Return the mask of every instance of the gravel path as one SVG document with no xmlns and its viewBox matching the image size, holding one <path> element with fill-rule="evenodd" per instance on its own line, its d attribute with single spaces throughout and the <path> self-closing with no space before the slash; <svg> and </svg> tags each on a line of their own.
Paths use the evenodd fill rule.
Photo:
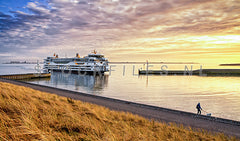
<svg viewBox="0 0 240 141">
<path fill-rule="evenodd" d="M 34 84 L 23 82 L 11 80 L 0 79 L 0 81 L 5 82 L 11 83 L 17 85 L 28 87 L 41 91 L 56 94 L 60 96 L 69 97 L 73 99 L 80 100 L 86 102 L 88 102 L 99 105 L 104 106 L 110 109 L 115 110 L 128 112 L 142 116 L 147 118 L 156 120 L 167 123 L 172 122 L 185 125 L 185 126 L 189 126 L 196 129 L 197 128 L 204 129 L 213 132 L 218 132 L 223 133 L 227 135 L 235 136 L 240 139 L 240 122 L 220 118 L 204 116 L 203 115 L 197 116 L 196 114 L 180 111 L 169 109 L 153 106 L 146 105 L 132 102 L 108 98 L 99 96 L 91 95 L 79 92 L 77 92 L 56 88 Z"/>
</svg>

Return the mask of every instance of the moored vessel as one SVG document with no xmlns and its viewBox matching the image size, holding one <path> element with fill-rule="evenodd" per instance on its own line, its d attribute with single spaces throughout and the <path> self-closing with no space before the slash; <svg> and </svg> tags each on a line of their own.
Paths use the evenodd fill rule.
<svg viewBox="0 0 240 141">
<path fill-rule="evenodd" d="M 105 58 L 103 54 L 101 54 L 97 53 L 94 49 L 94 51 L 86 56 L 82 57 L 80 57 L 78 53 L 77 53 L 75 57 L 69 58 L 61 58 L 56 54 L 55 53 L 53 57 L 48 57 L 45 59 L 44 60 L 44 66 L 43 68 L 45 72 L 59 71 L 64 72 L 72 73 L 85 74 L 102 74 L 105 72 L 109 71 L 108 60 L 109 59 Z"/>
</svg>

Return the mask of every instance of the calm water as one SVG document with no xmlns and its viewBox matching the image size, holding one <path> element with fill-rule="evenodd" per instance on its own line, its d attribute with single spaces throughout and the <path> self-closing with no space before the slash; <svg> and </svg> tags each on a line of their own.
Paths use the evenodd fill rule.
<svg viewBox="0 0 240 141">
<path fill-rule="evenodd" d="M 137 76 L 137 68 L 143 68 L 146 66 L 140 65 L 122 65 L 115 65 L 112 69 L 111 73 L 107 73 L 102 77 L 98 76 L 96 77 L 88 75 L 84 76 L 73 74 L 65 74 L 54 72 L 50 79 L 32 80 L 31 83 L 33 83 L 77 91 L 107 97 L 137 102 L 152 105 L 174 109 L 196 113 L 195 105 L 200 102 L 203 109 L 214 116 L 219 117 L 236 120 L 240 121 L 240 77 L 211 77 L 189 76 L 158 76 L 154 75 L 144 76 L 145 75 Z M 0 74 L 17 73 L 35 72 L 34 67 L 35 65 L 30 64 L 20 65 L 0 64 Z M 168 69 L 177 69 L 176 65 L 168 65 Z M 199 66 L 194 66 L 194 69 L 199 69 Z M 160 68 L 160 66 L 155 65 L 154 68 Z M 184 69 L 184 65 L 177 67 Z M 204 111 L 203 114 L 207 114 Z"/>
</svg>

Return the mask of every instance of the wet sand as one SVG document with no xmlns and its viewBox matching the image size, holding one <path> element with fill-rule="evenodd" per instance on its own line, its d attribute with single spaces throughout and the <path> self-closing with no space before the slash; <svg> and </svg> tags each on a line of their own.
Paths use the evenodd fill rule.
<svg viewBox="0 0 240 141">
<path fill-rule="evenodd" d="M 128 101 L 119 100 L 105 97 L 98 96 L 67 90 L 45 86 L 34 84 L 23 82 L 12 80 L 0 79 L 0 81 L 5 82 L 11 83 L 17 85 L 28 87 L 37 90 L 50 93 L 56 94 L 60 96 L 68 97 L 74 99 L 99 105 L 104 106 L 108 108 L 113 110 L 129 112 L 135 114 L 145 117 L 149 119 L 153 119 L 159 121 L 168 123 L 173 122 L 171 123 L 181 124 L 185 126 L 189 126 L 195 129 L 203 129 L 207 130 L 211 132 L 217 132 L 232 136 L 237 136 L 235 137 L 240 138 L 240 122 L 236 121 L 219 118 L 215 117 L 211 117 L 202 115 L 198 115 L 191 113 L 175 110 L 141 104 Z"/>
</svg>

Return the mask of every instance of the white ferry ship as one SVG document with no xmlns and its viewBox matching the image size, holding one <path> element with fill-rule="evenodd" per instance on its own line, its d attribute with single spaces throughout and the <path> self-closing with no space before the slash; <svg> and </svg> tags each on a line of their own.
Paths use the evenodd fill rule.
<svg viewBox="0 0 240 141">
<path fill-rule="evenodd" d="M 59 58 L 58 55 L 53 54 L 55 55 L 52 57 L 47 57 L 47 59 L 44 59 L 44 66 L 43 68 L 45 72 L 58 71 L 64 72 L 68 72 L 82 74 L 86 73 L 88 74 L 99 73 L 103 73 L 109 71 L 108 60 L 109 59 L 105 58 L 103 54 L 98 54 L 94 49 L 93 53 L 88 54 L 88 56 L 85 56 L 81 58 L 77 52 L 76 57 L 70 58 Z"/>
</svg>

